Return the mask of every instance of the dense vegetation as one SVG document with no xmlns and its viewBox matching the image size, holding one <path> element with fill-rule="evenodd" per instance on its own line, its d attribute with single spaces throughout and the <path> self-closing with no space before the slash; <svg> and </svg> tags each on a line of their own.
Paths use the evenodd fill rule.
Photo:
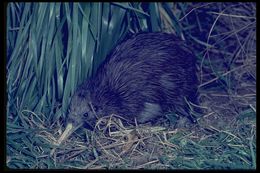
<svg viewBox="0 0 260 173">
<path fill-rule="evenodd" d="M 128 3 L 124 3 L 8 3 L 7 7 L 6 50 L 7 91 L 6 120 L 6 165 L 10 168 L 126 168 L 174 169 L 256 169 L 256 3 Z M 151 32 L 159 31 L 173 33 L 188 42 L 198 58 L 197 64 L 200 83 L 200 105 L 205 113 L 199 117 L 197 124 L 190 124 L 184 120 L 175 121 L 176 114 L 167 116 L 171 123 L 161 127 L 149 127 L 139 124 L 140 130 L 133 130 L 137 127 L 126 127 L 127 137 L 119 130 L 108 135 L 100 132 L 92 132 L 83 128 L 79 130 L 60 147 L 55 144 L 64 129 L 66 114 L 70 98 L 77 86 L 85 79 L 93 74 L 99 65 L 114 46 L 128 35 L 142 31 Z"/>
</svg>

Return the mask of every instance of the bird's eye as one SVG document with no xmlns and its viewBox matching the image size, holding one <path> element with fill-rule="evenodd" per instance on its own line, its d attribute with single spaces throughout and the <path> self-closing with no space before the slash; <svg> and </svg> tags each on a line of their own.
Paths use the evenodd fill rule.
<svg viewBox="0 0 260 173">
<path fill-rule="evenodd" d="M 88 113 L 87 112 L 83 114 L 84 117 L 88 117 Z"/>
</svg>

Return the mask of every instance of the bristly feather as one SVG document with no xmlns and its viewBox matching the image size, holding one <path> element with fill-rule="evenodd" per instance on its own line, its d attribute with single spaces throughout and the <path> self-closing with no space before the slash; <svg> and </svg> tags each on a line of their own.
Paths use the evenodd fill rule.
<svg viewBox="0 0 260 173">
<path fill-rule="evenodd" d="M 85 81 L 78 89 L 72 99 L 70 109 L 75 111 L 69 119 L 82 119 L 82 121 L 93 121 L 94 117 L 87 105 L 90 101 L 99 110 L 96 112 L 102 116 L 113 114 L 117 114 L 133 122 L 135 117 L 139 123 L 151 121 L 160 116 L 167 111 L 175 111 L 185 116 L 189 116 L 189 111 L 184 98 L 194 103 L 197 103 L 197 85 L 198 85 L 195 66 L 196 58 L 185 42 L 177 38 L 173 34 L 159 33 L 140 33 L 133 36 L 119 44 L 106 59 L 104 63 L 99 68 L 95 76 L 91 79 Z M 82 108 L 77 108 L 79 105 L 86 105 L 84 110 L 88 112 L 88 117 L 83 119 L 81 115 L 82 113 Z M 81 104 L 78 102 L 85 102 Z"/>
</svg>

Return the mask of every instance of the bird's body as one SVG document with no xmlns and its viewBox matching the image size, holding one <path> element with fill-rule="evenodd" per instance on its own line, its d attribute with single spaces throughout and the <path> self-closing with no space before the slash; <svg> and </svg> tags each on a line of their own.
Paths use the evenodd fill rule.
<svg viewBox="0 0 260 173">
<path fill-rule="evenodd" d="M 143 33 L 135 35 L 119 44 L 106 59 L 102 65 L 98 69 L 96 73 L 92 78 L 88 79 L 79 86 L 72 98 L 70 106 L 69 122 L 76 125 L 84 121 L 90 124 L 95 124 L 96 118 L 93 112 L 99 116 L 104 116 L 112 114 L 116 114 L 123 117 L 131 122 L 135 119 L 140 123 L 144 123 L 149 121 L 153 121 L 168 111 L 174 111 L 185 116 L 189 115 L 185 98 L 189 101 L 196 102 L 197 98 L 197 80 L 195 62 L 196 58 L 185 42 L 176 38 L 173 34 L 159 33 Z"/>
</svg>

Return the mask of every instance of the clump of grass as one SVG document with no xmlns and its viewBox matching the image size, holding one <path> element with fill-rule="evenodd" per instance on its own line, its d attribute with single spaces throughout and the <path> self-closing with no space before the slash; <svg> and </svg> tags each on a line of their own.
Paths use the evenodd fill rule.
<svg viewBox="0 0 260 173">
<path fill-rule="evenodd" d="M 9 3 L 7 7 L 7 92 L 8 96 L 7 101 L 6 130 L 7 134 L 6 149 L 6 164 L 8 168 L 75 169 L 181 169 L 256 169 L 256 163 L 256 29 L 255 3 L 182 3 Z M 83 128 L 78 129 L 75 133 L 59 146 L 57 142 L 64 130 L 67 109 L 70 98 L 76 87 L 87 77 L 91 76 L 113 47 L 128 34 L 142 31 L 160 31 L 174 33 L 189 43 L 198 58 L 198 73 L 200 81 L 199 89 L 200 95 L 199 100 L 204 112 L 198 119 L 198 124 L 192 124 L 181 118 L 176 124 L 159 122 L 156 126 L 140 125 L 125 125 L 124 120 L 119 120 L 113 116 L 105 117 L 98 122 L 96 130 L 92 132 Z"/>
</svg>

